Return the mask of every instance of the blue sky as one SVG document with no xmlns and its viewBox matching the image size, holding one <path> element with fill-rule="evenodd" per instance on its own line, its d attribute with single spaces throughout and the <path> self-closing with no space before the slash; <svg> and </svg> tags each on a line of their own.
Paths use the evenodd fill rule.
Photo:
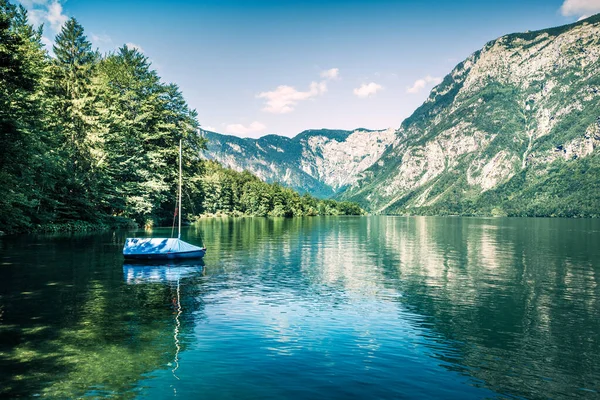
<svg viewBox="0 0 600 400">
<path fill-rule="evenodd" d="M 127 43 L 142 50 L 164 81 L 178 84 L 190 106 L 198 111 L 200 124 L 206 129 L 241 136 L 256 137 L 271 133 L 292 136 L 306 129 L 397 128 L 426 98 L 431 88 L 459 62 L 491 40 L 508 33 L 539 29 L 573 22 L 582 17 L 600 12 L 600 0 L 457 0 L 453 1 L 353 0 L 256 1 L 228 0 L 189 1 L 67 0 L 20 0 L 30 11 L 31 21 L 45 24 L 45 40 L 49 45 L 67 17 L 75 17 L 83 25 L 89 40 L 104 53 Z"/>
</svg>

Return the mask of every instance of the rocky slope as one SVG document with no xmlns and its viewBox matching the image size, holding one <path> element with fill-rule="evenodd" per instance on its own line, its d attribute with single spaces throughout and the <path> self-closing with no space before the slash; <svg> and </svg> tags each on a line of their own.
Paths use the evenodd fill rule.
<svg viewBox="0 0 600 400">
<path fill-rule="evenodd" d="M 218 161 L 224 165 L 238 171 L 247 170 L 268 182 L 277 182 L 302 192 L 306 192 L 321 197 L 329 197 L 356 183 L 363 171 L 372 166 L 397 138 L 394 130 L 373 131 L 360 129 L 354 131 L 328 130 L 307 130 L 292 138 L 270 135 L 255 139 L 242 138 L 210 132 L 203 133 L 208 141 L 208 150 L 203 153 L 206 158 Z"/>
<path fill-rule="evenodd" d="M 598 152 L 600 139 L 600 14 L 574 24 L 545 30 L 507 35 L 490 42 L 455 67 L 431 93 L 425 103 L 403 122 L 391 147 L 342 194 L 342 198 L 358 201 L 377 213 L 426 213 L 521 215 L 600 215 L 600 164 Z"/>
</svg>

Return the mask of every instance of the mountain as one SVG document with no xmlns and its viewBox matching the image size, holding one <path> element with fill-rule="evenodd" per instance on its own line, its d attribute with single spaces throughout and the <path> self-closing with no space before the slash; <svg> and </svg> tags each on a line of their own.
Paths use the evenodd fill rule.
<svg viewBox="0 0 600 400">
<path fill-rule="evenodd" d="M 349 186 L 355 184 L 365 170 L 372 166 L 397 138 L 394 129 L 377 131 L 362 129 L 351 131 L 322 129 L 305 131 L 292 138 L 275 135 L 267 135 L 258 139 L 242 138 L 204 131 L 203 135 L 208 141 L 208 148 L 204 153 L 205 158 L 218 161 L 223 165 L 238 171 L 248 170 L 266 182 L 278 182 L 301 192 L 307 192 L 318 197 L 330 197 L 339 193 Z"/>
<path fill-rule="evenodd" d="M 506 35 L 490 42 L 456 66 L 430 94 L 426 102 L 401 124 L 392 146 L 339 196 L 356 201 L 378 213 L 559 216 L 600 216 L 600 72 L 600 14 L 573 24 L 539 31 Z"/>
</svg>

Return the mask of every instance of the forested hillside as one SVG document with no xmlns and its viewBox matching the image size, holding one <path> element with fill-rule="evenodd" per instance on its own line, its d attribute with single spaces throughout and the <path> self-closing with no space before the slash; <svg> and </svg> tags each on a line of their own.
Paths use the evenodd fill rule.
<svg viewBox="0 0 600 400">
<path fill-rule="evenodd" d="M 190 109 L 176 85 L 163 82 L 144 55 L 135 49 L 124 46 L 112 53 L 103 55 L 94 50 L 81 25 L 73 18 L 67 21 L 56 38 L 52 58 L 41 43 L 41 29 L 35 29 L 28 21 L 26 9 L 0 0 L 0 192 L 0 230 L 6 233 L 39 230 L 74 229 L 106 225 L 161 224 L 171 221 L 176 199 L 178 141 L 183 138 L 185 189 L 184 210 L 187 215 L 219 211 L 253 215 L 297 215 L 346 212 L 350 208 L 322 207 L 312 198 L 299 196 L 277 186 L 262 184 L 253 176 L 225 170 L 201 160 L 199 155 L 206 143 L 197 133 L 199 127 L 195 111 Z M 259 193 L 253 189 L 259 185 L 265 195 L 259 199 Z M 278 200 L 278 193 L 291 201 Z M 236 183 L 228 187 L 228 180 Z"/>
<path fill-rule="evenodd" d="M 244 215 L 283 217 L 327 215 L 359 215 L 364 213 L 357 203 L 336 201 L 328 199 L 321 200 L 307 194 L 301 195 L 292 189 L 284 187 L 277 183 L 270 184 L 264 182 L 254 175 L 247 171 L 239 172 L 223 167 L 215 161 L 208 161 L 205 165 L 205 170 L 196 187 L 203 191 L 194 198 L 202 200 L 196 206 L 206 214 L 225 214 L 237 216 Z"/>
</svg>

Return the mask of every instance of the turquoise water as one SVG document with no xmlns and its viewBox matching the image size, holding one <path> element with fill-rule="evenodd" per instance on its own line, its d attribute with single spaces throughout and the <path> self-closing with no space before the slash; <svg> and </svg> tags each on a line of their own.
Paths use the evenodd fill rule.
<svg viewBox="0 0 600 400">
<path fill-rule="evenodd" d="M 145 265 L 124 264 L 120 251 L 126 236 L 150 234 L 142 231 L 80 235 L 4 237 L 0 239 L 0 396 L 63 398 L 91 397 L 142 398 L 444 398 L 448 399 L 513 398 L 600 398 L 600 220 L 363 217 L 317 217 L 300 219 L 208 219 L 183 231 L 183 240 L 209 247 L 203 264 Z M 153 236 L 169 235 L 170 229 L 151 232 Z"/>
</svg>

